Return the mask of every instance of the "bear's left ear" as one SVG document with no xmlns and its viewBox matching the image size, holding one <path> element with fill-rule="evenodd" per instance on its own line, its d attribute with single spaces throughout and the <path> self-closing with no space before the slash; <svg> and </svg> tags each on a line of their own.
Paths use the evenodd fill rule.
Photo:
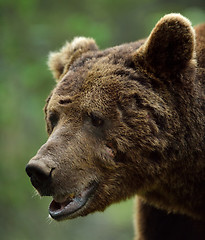
<svg viewBox="0 0 205 240">
<path fill-rule="evenodd" d="M 194 47 L 195 49 L 195 34 L 190 22 L 188 19 L 179 14 L 168 14 L 163 17 L 157 24 L 144 44 L 133 54 L 133 58 L 135 65 L 139 68 L 144 72 L 149 75 L 156 78 L 168 78 L 175 77 L 183 71 L 191 62 L 195 64 L 194 58 L 195 54 Z"/>
<path fill-rule="evenodd" d="M 90 38 L 80 37 L 75 37 L 72 42 L 66 42 L 66 43 L 60 50 L 56 52 L 52 52 L 49 54 L 48 63 L 49 68 L 53 74 L 54 77 L 57 81 L 61 79 L 62 74 L 67 70 L 72 63 L 84 53 L 90 51 L 94 51 L 98 50 L 98 48 L 94 40 L 95 39 Z"/>
</svg>

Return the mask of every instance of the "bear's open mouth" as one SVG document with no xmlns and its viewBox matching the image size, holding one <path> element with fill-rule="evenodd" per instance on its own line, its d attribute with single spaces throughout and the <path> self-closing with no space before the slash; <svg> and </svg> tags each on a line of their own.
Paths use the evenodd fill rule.
<svg viewBox="0 0 205 240">
<path fill-rule="evenodd" d="M 78 214 L 77 212 L 81 209 L 85 207 L 90 199 L 94 194 L 95 191 L 97 187 L 97 183 L 95 182 L 93 182 L 77 196 L 73 195 L 75 194 L 70 194 L 65 201 L 61 202 L 58 202 L 53 199 L 49 207 L 49 213 L 52 218 L 56 220 L 60 220 L 72 218 L 77 217 L 80 213 Z"/>
</svg>

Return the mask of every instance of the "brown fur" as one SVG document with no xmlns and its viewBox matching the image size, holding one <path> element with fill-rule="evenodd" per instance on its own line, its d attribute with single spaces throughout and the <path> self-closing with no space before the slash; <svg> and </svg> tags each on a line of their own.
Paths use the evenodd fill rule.
<svg viewBox="0 0 205 240">
<path fill-rule="evenodd" d="M 95 211 L 102 211 L 112 203 L 121 201 L 137 194 L 138 198 L 136 239 L 140 240 L 181 239 L 198 240 L 205 239 L 204 225 L 205 215 L 205 184 L 205 135 L 205 100 L 204 96 L 205 58 L 205 25 L 196 26 L 196 34 L 189 21 L 179 14 L 169 14 L 160 20 L 147 39 L 115 47 L 102 51 L 98 50 L 93 39 L 79 38 L 67 44 L 58 52 L 51 54 L 48 63 L 51 70 L 57 80 L 57 84 L 48 99 L 45 108 L 46 119 L 49 139 L 40 149 L 37 154 L 27 165 L 27 172 L 33 184 L 41 195 L 51 195 L 55 199 L 51 208 L 64 208 L 67 203 L 69 208 L 77 200 L 86 200 L 85 205 L 69 214 L 60 214 L 55 218 L 59 220 L 83 216 Z M 83 197 L 89 189 L 89 197 Z"/>
</svg>

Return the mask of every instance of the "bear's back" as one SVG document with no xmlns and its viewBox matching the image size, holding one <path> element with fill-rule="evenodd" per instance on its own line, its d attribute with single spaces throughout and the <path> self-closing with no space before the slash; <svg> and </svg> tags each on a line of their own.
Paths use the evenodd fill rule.
<svg viewBox="0 0 205 240">
<path fill-rule="evenodd" d="M 195 27 L 196 37 L 196 50 L 198 66 L 200 68 L 205 68 L 205 24 L 200 24 Z"/>
</svg>

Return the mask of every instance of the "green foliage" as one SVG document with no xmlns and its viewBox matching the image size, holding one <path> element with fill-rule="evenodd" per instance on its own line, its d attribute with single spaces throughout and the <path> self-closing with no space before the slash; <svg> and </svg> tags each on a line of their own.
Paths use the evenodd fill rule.
<svg viewBox="0 0 205 240">
<path fill-rule="evenodd" d="M 0 222 L 0 235 L 2 240 L 8 240 L 63 239 L 77 240 L 82 239 L 117 239 L 121 240 L 132 239 L 133 234 L 132 225 L 132 201 L 111 207 L 103 214 L 97 213 L 88 217 L 74 220 L 59 224 L 47 221 L 47 209 L 50 199 L 31 198 L 34 192 L 24 170 L 26 163 L 35 153 L 41 144 L 46 141 L 46 136 L 42 109 L 46 98 L 55 83 L 46 65 L 48 51 L 60 48 L 66 40 L 71 40 L 76 36 L 87 36 L 95 38 L 98 45 L 103 48 L 139 39 L 147 36 L 157 20 L 165 14 L 171 12 L 180 12 L 189 18 L 195 24 L 205 21 L 205 9 L 204 0 L 169 0 L 165 1 L 159 0 L 85 0 L 80 2 L 75 0 L 62 0 L 58 1 L 50 0 L 20 0 L 16 1 L 10 0 L 0 0 L 0 105 L 0 151 L 1 155 L 0 168 L 0 209 L 1 213 Z"/>
</svg>

